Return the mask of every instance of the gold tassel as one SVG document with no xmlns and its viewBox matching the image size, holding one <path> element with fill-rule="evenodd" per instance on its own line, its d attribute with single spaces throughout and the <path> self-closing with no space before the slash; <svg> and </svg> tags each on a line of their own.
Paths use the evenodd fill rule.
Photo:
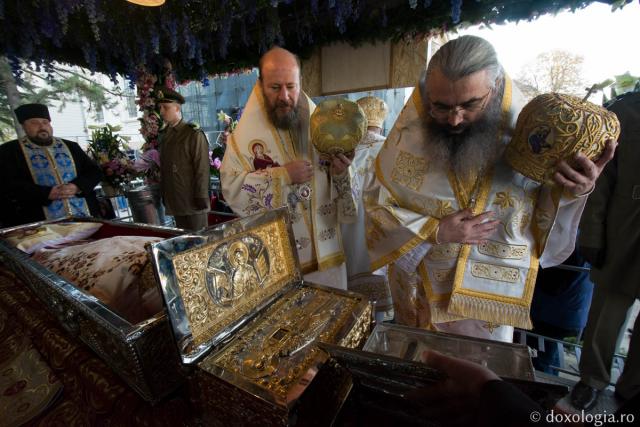
<svg viewBox="0 0 640 427">
<path fill-rule="evenodd" d="M 464 320 L 464 318 L 460 316 L 453 314 L 448 311 L 448 301 L 443 301 L 445 302 L 429 303 L 430 315 L 430 321 L 434 324 L 453 321 Z"/>
<path fill-rule="evenodd" d="M 529 311 L 528 307 L 496 301 L 492 301 L 467 295 L 463 295 L 454 293 L 450 299 L 448 311 L 449 315 L 456 315 L 468 318 L 481 320 L 502 325 L 511 325 L 519 328 L 528 329 L 532 329 L 532 324 L 529 315 Z"/>
</svg>

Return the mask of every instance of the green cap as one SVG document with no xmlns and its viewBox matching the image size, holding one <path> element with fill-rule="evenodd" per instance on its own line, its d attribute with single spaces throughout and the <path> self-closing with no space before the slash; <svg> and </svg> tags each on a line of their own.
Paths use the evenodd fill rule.
<svg viewBox="0 0 640 427">
<path fill-rule="evenodd" d="M 157 103 L 166 103 L 175 102 L 180 104 L 184 104 L 185 100 L 183 96 L 178 92 L 168 88 L 163 87 L 155 90 L 154 96 Z"/>
</svg>

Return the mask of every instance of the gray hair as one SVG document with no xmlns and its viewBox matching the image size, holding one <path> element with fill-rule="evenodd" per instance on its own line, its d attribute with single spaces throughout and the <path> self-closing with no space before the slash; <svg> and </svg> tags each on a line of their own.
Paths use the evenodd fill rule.
<svg viewBox="0 0 640 427">
<path fill-rule="evenodd" d="M 504 78 L 504 71 L 498 60 L 495 50 L 491 44 L 486 40 L 476 36 L 466 35 L 450 41 L 445 44 L 434 54 L 429 63 L 427 69 L 427 76 L 433 72 L 433 70 L 438 69 L 443 73 L 446 78 L 452 81 L 456 81 L 479 71 L 486 70 L 488 78 L 488 86 L 495 88 L 496 80 Z"/>
</svg>

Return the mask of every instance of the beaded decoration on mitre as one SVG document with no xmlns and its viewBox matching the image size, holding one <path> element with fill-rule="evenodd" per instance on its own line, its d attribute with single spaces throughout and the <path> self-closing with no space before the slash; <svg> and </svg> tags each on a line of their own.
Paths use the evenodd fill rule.
<svg viewBox="0 0 640 427">
<path fill-rule="evenodd" d="M 367 96 L 357 100 L 357 104 L 361 107 L 364 113 L 367 118 L 368 126 L 373 126 L 381 128 L 388 113 L 388 109 L 386 103 L 380 98 L 372 96 Z"/>
<path fill-rule="evenodd" d="M 576 167 L 575 156 L 579 151 L 592 160 L 598 159 L 605 147 L 606 141 L 610 139 L 617 140 L 620 133 L 620 124 L 615 114 L 594 104 L 569 95 L 553 93 L 537 96 L 524 107 L 518 117 L 514 134 L 505 152 L 506 161 L 519 173 L 538 182 L 550 182 L 558 161 L 565 160 L 571 167 Z"/>
<path fill-rule="evenodd" d="M 366 132 L 367 120 L 363 111 L 355 102 L 344 99 L 330 99 L 319 103 L 310 119 L 311 141 L 316 149 L 321 153 L 331 155 L 340 154 L 346 154 L 352 152 L 362 139 Z"/>
</svg>

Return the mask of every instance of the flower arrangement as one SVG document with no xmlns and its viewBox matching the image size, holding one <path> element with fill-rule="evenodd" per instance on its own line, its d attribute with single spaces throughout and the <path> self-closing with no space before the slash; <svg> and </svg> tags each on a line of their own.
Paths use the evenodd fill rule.
<svg viewBox="0 0 640 427">
<path fill-rule="evenodd" d="M 145 184 L 154 184 L 160 182 L 160 155 L 158 150 L 154 148 L 143 151 L 139 158 L 132 164 L 135 171 L 140 173 L 144 176 Z"/>
<path fill-rule="evenodd" d="M 129 149 L 126 139 L 115 132 L 119 131 L 120 127 L 107 124 L 106 126 L 94 128 L 88 146 L 89 155 L 98 163 L 102 170 L 105 182 L 113 187 L 117 190 L 122 190 L 122 187 L 128 185 L 131 180 L 136 176 L 136 172 L 131 161 L 124 152 Z"/>
<path fill-rule="evenodd" d="M 176 83 L 172 71 L 171 63 L 167 60 L 161 61 L 163 62 L 153 65 L 157 72 L 151 72 L 146 69 L 142 68 L 138 70 L 137 87 L 137 101 L 139 109 L 143 114 L 140 120 L 141 124 L 140 132 L 144 138 L 145 142 L 142 147 L 142 155 L 134 164 L 135 169 L 144 175 L 146 184 L 155 184 L 160 182 L 160 158 L 158 150 L 158 142 L 159 131 L 162 124 L 162 120 L 156 109 L 156 105 L 153 93 L 156 86 L 164 86 L 175 90 Z"/>
<path fill-rule="evenodd" d="M 235 111 L 234 115 L 237 117 L 234 119 L 222 110 L 219 111 L 217 115 L 217 120 L 223 124 L 224 124 L 224 128 L 223 132 L 219 135 L 217 143 L 222 146 L 226 146 L 226 142 L 228 137 L 233 131 L 237 125 L 240 117 L 242 113 L 242 109 L 240 108 Z"/>
<path fill-rule="evenodd" d="M 227 139 L 237 125 L 243 109 L 237 108 L 234 112 L 235 119 L 228 115 L 222 110 L 219 111 L 216 119 L 224 125 L 224 130 L 219 134 L 214 147 L 209 153 L 210 157 L 210 171 L 212 176 L 220 178 L 220 169 L 225 150 L 226 149 Z"/>
</svg>

